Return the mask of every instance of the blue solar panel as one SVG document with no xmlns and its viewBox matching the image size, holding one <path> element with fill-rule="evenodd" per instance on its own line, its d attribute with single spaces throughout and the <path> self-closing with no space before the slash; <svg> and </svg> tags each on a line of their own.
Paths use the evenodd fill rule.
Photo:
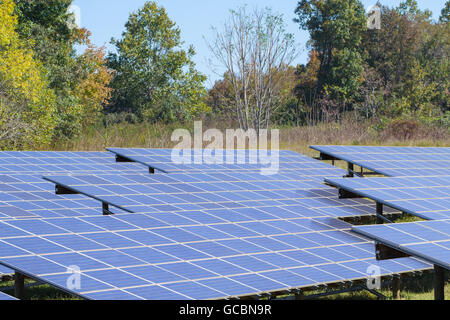
<svg viewBox="0 0 450 320">
<path fill-rule="evenodd" d="M 0 263 L 15 270 L 89 299 L 213 299 L 249 295 L 334 282 L 366 278 L 367 266 L 376 262 L 368 240 L 350 233 L 350 225 L 333 217 L 359 216 L 374 213 L 374 204 L 365 199 L 338 199 L 336 190 L 322 184 L 322 178 L 343 176 L 342 170 L 288 151 L 281 152 L 279 173 L 269 176 L 257 174 L 262 164 L 210 165 L 177 167 L 170 161 L 170 150 L 139 150 L 142 162 L 149 168 L 154 162 L 170 166 L 170 172 L 189 169 L 190 174 L 145 175 L 140 164 L 116 163 L 112 153 L 106 153 L 0 153 Z M 431 266 L 416 259 L 408 258 L 382 263 L 385 274 L 427 269 Z M 40 173 L 51 175 L 51 180 L 84 194 L 54 195 L 54 184 L 40 179 Z M 81 288 L 68 287 L 68 280 L 75 265 L 81 273 Z M 101 201 L 116 207 L 114 216 L 101 216 Z"/>
<path fill-rule="evenodd" d="M 92 213 L 91 209 L 99 210 L 98 203 L 82 195 L 73 195 L 55 196 L 54 191 L 54 185 L 42 180 L 42 174 L 82 174 L 86 176 L 94 173 L 104 175 L 113 180 L 116 173 L 128 174 L 145 172 L 145 167 L 137 164 L 116 163 L 113 155 L 108 152 L 0 152 L 0 219 L 7 218 L 53 217 L 64 216 L 80 216 Z"/>
<path fill-rule="evenodd" d="M 50 172 L 54 174 L 61 173 L 76 172 L 81 173 L 100 172 L 113 172 L 118 170 L 127 171 L 143 170 L 142 166 L 131 164 L 116 163 L 113 155 L 108 152 L 27 152 L 23 151 L 17 152 L 11 152 L 5 151 L 0 153 L 0 174 L 26 174 L 37 175 Z"/>
<path fill-rule="evenodd" d="M 415 147 L 387 147 L 365 146 L 311 146 L 311 148 L 320 152 L 323 156 L 329 156 L 355 164 L 362 167 L 387 176 L 438 176 L 444 174 L 450 174 L 450 148 L 445 148 L 431 147 L 427 148 Z"/>
<path fill-rule="evenodd" d="M 244 226 L 223 221 L 205 224 L 192 221 L 191 226 L 150 226 L 147 219 L 154 214 L 122 214 L 112 216 L 73 217 L 0 221 L 0 245 L 0 263 L 85 298 L 98 299 L 205 299 L 224 298 L 239 295 L 249 295 L 276 290 L 285 290 L 330 281 L 342 281 L 347 276 L 364 278 L 368 268 L 346 267 L 344 262 L 373 261 L 375 255 L 361 245 L 369 244 L 366 239 L 354 236 L 356 240 L 351 244 L 346 243 L 345 236 L 349 236 L 350 224 L 330 218 L 321 218 L 313 222 L 311 218 L 294 218 L 292 223 L 306 226 L 298 234 L 280 229 L 278 236 L 269 236 L 255 232 L 241 234 L 226 226 L 235 226 L 243 230 L 251 231 Z M 408 259 L 410 266 L 393 262 L 397 272 L 426 269 L 431 266 L 413 259 Z M 67 288 L 67 280 L 72 274 L 69 269 L 75 266 L 81 271 L 81 288 Z M 334 240 L 330 248 L 323 248 L 323 239 Z M 296 275 L 290 280 L 282 280 L 287 271 Z M 281 222 L 290 222 L 290 219 L 280 219 Z M 296 242 L 291 241 L 293 236 L 297 237 Z M 305 219 L 312 223 L 303 223 Z M 337 263 L 341 267 L 332 267 Z"/>
<path fill-rule="evenodd" d="M 119 185 L 107 176 L 89 176 L 88 180 L 83 176 L 76 175 L 70 176 L 49 176 L 44 178 L 57 184 L 129 212 L 177 212 L 189 211 L 183 217 L 172 214 L 170 224 L 178 224 L 175 220 L 180 220 L 181 225 L 185 219 L 201 219 L 202 214 L 191 214 L 192 211 L 212 212 L 215 218 L 223 218 L 220 211 L 215 209 L 235 209 L 232 211 L 226 210 L 227 219 L 245 219 L 252 216 L 278 218 L 323 217 L 329 216 L 346 217 L 369 215 L 374 215 L 374 204 L 367 200 L 361 199 L 338 199 L 336 190 L 319 182 L 319 179 L 294 172 L 269 176 L 264 176 L 256 174 L 250 175 L 229 172 L 225 174 L 208 173 L 196 174 L 170 174 L 170 182 L 164 182 L 169 178 L 165 175 L 117 175 L 123 182 Z M 101 178 L 102 184 L 91 184 L 96 178 Z M 215 188 L 219 183 L 225 185 L 219 191 Z M 204 219 L 215 219 L 210 216 L 203 214 Z M 195 192 L 185 190 L 192 188 Z M 220 178 L 222 182 L 215 182 Z"/>
<path fill-rule="evenodd" d="M 145 167 L 137 164 L 129 164 L 116 163 L 114 156 L 108 152 L 45 152 L 3 151 L 0 155 L 0 219 L 22 219 L 42 217 L 84 216 L 100 210 L 99 203 L 83 195 L 73 195 L 55 196 L 54 191 L 54 185 L 43 180 L 41 175 L 49 173 L 54 174 L 90 174 L 95 173 L 109 175 L 116 173 L 131 173 L 144 172 Z M 0 273 L 7 274 L 13 273 L 10 269 L 2 268 Z M 122 210 L 111 208 L 114 212 L 118 213 Z"/>
<path fill-rule="evenodd" d="M 276 169 L 283 171 L 309 171 L 311 175 L 336 176 L 346 174 L 343 170 L 320 162 L 300 154 L 291 151 L 283 150 L 274 152 L 269 150 L 267 152 L 262 150 L 212 150 L 212 155 L 210 157 L 211 150 L 184 150 L 185 154 L 180 153 L 180 156 L 187 154 L 187 163 L 180 163 L 177 159 L 172 157 L 172 151 L 178 155 L 181 150 L 163 149 L 140 149 L 108 148 L 109 151 L 124 159 L 142 164 L 154 169 L 167 173 L 182 172 L 210 172 L 239 171 L 258 171 L 263 168 L 268 168 L 271 166 L 270 161 L 277 161 Z M 195 158 L 196 153 L 202 155 L 201 164 L 195 164 Z M 231 153 L 232 159 L 228 158 Z M 238 157 L 242 154 L 242 159 Z"/>
<path fill-rule="evenodd" d="M 353 227 L 352 231 L 364 235 L 386 245 L 412 255 L 423 259 L 431 263 L 450 269 L 450 220 L 438 220 L 432 221 L 370 226 Z"/>
<path fill-rule="evenodd" d="M 412 177 L 378 178 L 370 178 L 366 179 L 362 178 L 346 179 L 326 179 L 325 181 L 330 184 L 358 195 L 366 197 L 396 209 L 419 217 L 428 220 L 446 219 L 450 217 L 450 176 L 441 176 L 437 177 Z"/>
</svg>

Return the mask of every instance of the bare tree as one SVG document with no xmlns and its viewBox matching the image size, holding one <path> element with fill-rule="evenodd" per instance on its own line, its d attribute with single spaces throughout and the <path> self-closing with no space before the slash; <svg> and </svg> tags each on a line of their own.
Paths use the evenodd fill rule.
<svg viewBox="0 0 450 320">
<path fill-rule="evenodd" d="M 214 57 L 225 70 L 228 75 L 225 80 L 230 82 L 233 89 L 235 109 L 241 129 L 246 130 L 251 128 L 257 131 L 268 128 L 272 113 L 277 107 L 279 101 L 281 85 L 283 81 L 283 73 L 296 57 L 297 53 L 293 35 L 286 32 L 282 15 L 273 13 L 269 8 L 263 10 L 255 9 L 249 14 L 245 6 L 231 12 L 230 17 L 224 23 L 221 30 L 213 28 L 214 34 L 212 40 L 207 42 Z"/>
</svg>

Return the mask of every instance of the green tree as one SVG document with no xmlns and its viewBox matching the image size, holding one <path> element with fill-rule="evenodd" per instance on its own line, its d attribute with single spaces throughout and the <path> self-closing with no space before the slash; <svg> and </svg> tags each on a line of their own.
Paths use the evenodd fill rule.
<svg viewBox="0 0 450 320">
<path fill-rule="evenodd" d="M 440 19 L 441 22 L 447 23 L 449 22 L 450 14 L 450 1 L 447 1 L 444 8 L 442 9 Z"/>
<path fill-rule="evenodd" d="M 48 88 L 48 82 L 45 76 L 45 70 L 40 63 L 33 58 L 34 54 L 32 50 L 24 47 L 16 31 L 18 20 L 14 12 L 15 6 L 13 0 L 0 0 L 0 121 L 0 148 L 33 148 L 44 146 L 49 143 L 54 128 L 55 96 L 52 90 Z"/>
<path fill-rule="evenodd" d="M 18 19 L 17 29 L 21 39 L 34 53 L 34 59 L 40 62 L 45 69 L 49 87 L 56 93 L 56 103 L 55 116 L 56 126 L 53 136 L 53 140 L 69 139 L 79 134 L 84 126 L 96 120 L 110 92 L 108 84 L 111 79 L 110 72 L 106 65 L 102 49 L 95 48 L 89 41 L 89 32 L 84 29 L 79 29 L 71 23 L 73 17 L 67 11 L 73 0 L 49 0 L 45 1 L 39 0 L 15 0 Z M 80 44 L 87 46 L 86 52 L 78 56 L 74 46 Z"/>
<path fill-rule="evenodd" d="M 382 111 L 389 116 L 409 115 L 413 117 L 422 117 L 433 119 L 437 117 L 448 108 L 449 68 L 449 61 L 448 57 L 450 36 L 448 23 L 434 23 L 431 19 L 431 13 L 427 10 L 419 10 L 416 0 L 409 0 L 401 3 L 397 8 L 381 7 L 382 28 L 378 30 L 369 30 L 363 35 L 362 47 L 365 51 L 365 57 L 367 65 L 366 71 L 375 72 L 381 80 L 376 82 L 378 89 L 372 86 L 375 82 L 366 80 L 363 85 L 369 85 L 368 90 L 374 92 L 382 92 L 384 102 L 380 101 Z M 367 105 L 367 101 L 362 103 Z"/>
<path fill-rule="evenodd" d="M 309 44 L 312 49 L 317 52 L 320 63 L 317 78 L 316 92 L 320 95 L 324 94 L 344 103 L 351 99 L 361 82 L 363 69 L 363 60 L 361 54 L 360 46 L 362 35 L 366 28 L 366 16 L 363 5 L 357 0 L 303 0 L 298 2 L 296 10 L 297 17 L 295 21 L 299 23 L 301 28 L 309 31 L 311 38 Z"/>
<path fill-rule="evenodd" d="M 164 8 L 158 6 L 153 2 L 147 2 L 143 8 L 131 14 L 125 26 L 126 30 L 120 40 L 113 39 L 112 44 L 116 46 L 117 53 L 110 54 L 108 58 L 110 67 L 115 70 L 116 75 L 111 85 L 114 90 L 108 112 L 130 112 L 136 114 L 142 119 L 170 121 L 186 118 L 207 110 L 202 98 L 206 91 L 203 85 L 206 78 L 196 70 L 195 65 L 192 59 L 195 53 L 192 46 L 186 51 L 180 48 L 183 44 L 180 35 L 180 29 L 169 18 Z"/>
</svg>

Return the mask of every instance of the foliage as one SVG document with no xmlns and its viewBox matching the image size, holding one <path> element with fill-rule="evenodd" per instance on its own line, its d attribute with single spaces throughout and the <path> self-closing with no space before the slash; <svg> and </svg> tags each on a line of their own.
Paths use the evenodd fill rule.
<svg viewBox="0 0 450 320">
<path fill-rule="evenodd" d="M 51 0 L 47 1 L 35 0 L 24 1 L 16 0 L 17 6 L 18 24 L 17 29 L 23 44 L 34 52 L 34 59 L 40 61 L 46 72 L 49 88 L 56 94 L 56 109 L 54 113 L 54 118 L 56 122 L 52 140 L 71 139 L 80 133 L 83 127 L 95 120 L 107 99 L 110 92 L 108 85 L 111 79 L 111 72 L 106 68 L 103 50 L 95 48 L 89 41 L 90 33 L 86 30 L 70 26 L 71 15 L 67 12 L 72 0 Z M 86 52 L 78 56 L 74 48 L 81 44 L 87 46 Z"/>
<path fill-rule="evenodd" d="M 267 129 L 273 114 L 281 102 L 285 77 L 288 73 L 289 65 L 296 56 L 296 49 L 292 34 L 286 32 L 282 15 L 273 12 L 269 9 L 262 10 L 256 9 L 249 13 L 244 5 L 235 11 L 233 10 L 221 29 L 213 29 L 214 33 L 211 41 L 207 43 L 214 58 L 226 71 L 227 77 L 224 78 L 232 89 L 234 111 L 242 130 L 255 129 L 257 133 L 261 129 Z"/>
<path fill-rule="evenodd" d="M 116 46 L 117 53 L 111 53 L 108 58 L 109 66 L 117 72 L 111 84 L 114 91 L 108 108 L 108 112 L 131 112 L 136 114 L 142 119 L 169 121 L 187 118 L 207 110 L 202 98 L 205 92 L 203 85 L 205 77 L 196 70 L 192 59 L 195 53 L 192 46 L 186 51 L 181 49 L 182 43 L 180 35 L 180 29 L 169 18 L 164 8 L 158 6 L 153 2 L 147 2 L 143 8 L 131 14 L 125 26 L 126 30 L 120 40 L 113 39 L 112 44 Z"/>
<path fill-rule="evenodd" d="M 0 120 L 0 148 L 30 148 L 39 145 L 45 145 L 49 143 L 54 126 L 55 96 L 52 90 L 48 88 L 48 82 L 43 68 L 33 57 L 34 53 L 31 49 L 25 48 L 16 31 L 18 20 L 14 12 L 15 5 L 12 0 L 0 0 Z"/>
<path fill-rule="evenodd" d="M 353 94 L 358 88 L 363 70 L 360 49 L 362 34 L 366 27 L 366 17 L 363 5 L 357 0 L 303 0 L 298 3 L 295 13 L 298 15 L 296 20 L 301 28 L 309 31 L 311 38 L 309 43 L 312 49 L 317 52 L 320 63 L 316 88 L 317 94 L 324 94 L 345 102 L 352 98 Z"/>
<path fill-rule="evenodd" d="M 113 78 L 113 71 L 106 66 L 105 56 L 106 54 L 104 47 L 99 48 L 95 47 L 88 38 L 86 41 L 87 47 L 84 53 L 77 57 L 76 61 L 79 67 L 77 75 L 77 78 L 80 79 L 78 84 L 73 93 L 79 98 L 79 102 L 83 107 L 82 112 L 79 116 L 80 120 L 83 125 L 90 125 L 96 122 L 99 117 L 102 110 L 102 106 L 108 103 L 112 90 L 109 85 Z"/>
</svg>

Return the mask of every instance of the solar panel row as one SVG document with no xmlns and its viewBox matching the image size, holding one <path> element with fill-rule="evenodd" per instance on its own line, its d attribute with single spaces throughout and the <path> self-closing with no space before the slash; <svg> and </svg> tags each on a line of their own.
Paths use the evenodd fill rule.
<svg viewBox="0 0 450 320">
<path fill-rule="evenodd" d="M 104 154 L 89 154 L 90 160 L 98 159 L 99 164 L 83 159 L 73 166 L 60 163 L 55 168 L 52 162 L 57 159 L 63 161 L 64 155 L 45 153 L 26 154 L 29 159 L 17 167 L 12 159 L 26 156 L 18 153 L 9 153 L 4 156 L 7 175 L 0 176 L 0 188 L 13 185 L 17 190 L 1 190 L 0 210 L 19 208 L 38 217 L 32 219 L 22 216 L 11 220 L 11 213 L 4 213 L 0 223 L 0 261 L 5 265 L 66 290 L 93 299 L 211 299 L 299 288 L 317 284 L 362 279 L 367 276 L 367 268 L 374 265 L 380 266 L 383 274 L 399 273 L 429 268 L 431 266 L 416 259 L 408 258 L 379 262 L 375 260 L 371 242 L 351 234 L 349 225 L 329 216 L 352 216 L 373 213 L 373 205 L 362 199 L 338 199 L 335 190 L 322 184 L 323 177 L 341 177 L 345 171 L 290 152 L 284 152 L 280 159 L 280 174 L 267 177 L 254 175 L 260 166 L 245 165 L 218 167 L 205 165 L 190 168 L 196 173 L 148 176 L 137 173 L 143 166 L 127 163 L 111 163 L 111 156 L 103 158 Z M 36 172 L 51 173 L 53 180 L 71 184 L 88 196 L 72 194 L 55 196 L 49 192 L 54 186 L 40 179 Z M 150 168 L 149 159 L 170 165 L 169 150 L 141 150 L 145 157 L 141 162 Z M 99 202 L 93 201 L 92 197 L 125 209 L 112 216 L 100 216 Z M 74 273 L 80 272 L 82 288 L 73 288 L 68 281 Z M 39 163 L 40 169 L 33 173 L 34 166 Z M 139 212 L 129 214 L 123 211 Z"/>
<path fill-rule="evenodd" d="M 259 153 L 257 151 L 241 150 L 180 150 L 176 157 L 171 157 L 172 150 L 165 149 L 156 151 L 153 149 L 136 149 L 108 148 L 109 151 L 124 159 L 140 163 L 149 167 L 166 173 L 183 172 L 201 172 L 254 171 L 258 171 L 262 168 L 267 168 L 274 164 L 270 161 L 276 162 L 276 170 L 287 171 L 305 172 L 310 175 L 342 175 L 346 173 L 343 170 L 314 160 L 305 156 L 289 151 L 280 151 L 272 156 L 271 151 Z M 200 163 L 196 163 L 196 155 L 200 155 L 199 159 Z"/>
<path fill-rule="evenodd" d="M 369 226 L 352 227 L 352 231 L 367 236 L 391 247 L 420 258 L 450 270 L 450 220 L 431 221 Z"/>
<path fill-rule="evenodd" d="M 417 177 L 373 178 L 366 179 L 362 178 L 346 179 L 325 179 L 326 182 L 330 184 L 355 194 L 369 198 L 396 209 L 419 217 L 428 220 L 446 219 L 450 218 L 450 176 L 440 176 L 438 177 Z"/>
<path fill-rule="evenodd" d="M 323 155 L 329 156 L 355 164 L 362 167 L 387 176 L 437 176 L 443 174 L 450 174 L 450 148 L 430 148 L 408 147 L 381 147 L 359 146 L 311 146 L 312 149 L 319 151 Z"/>
<path fill-rule="evenodd" d="M 334 219 L 294 219 L 242 225 L 227 222 L 205 224 L 193 223 L 180 226 L 166 225 L 151 216 L 136 214 L 124 214 L 112 216 L 98 216 L 75 218 L 34 219 L 26 220 L 8 220 L 0 222 L 0 260 L 3 264 L 63 289 L 91 299 L 213 299 L 278 291 L 324 283 L 337 282 L 366 278 L 369 266 L 379 265 L 383 274 L 412 271 L 430 267 L 415 259 L 407 258 L 394 261 L 377 262 L 371 249 L 372 245 L 364 239 L 350 234 L 348 224 Z M 80 287 L 70 287 L 69 279 L 75 270 L 80 277 Z"/>
<path fill-rule="evenodd" d="M 306 176 L 294 173 L 266 176 L 244 173 L 208 174 L 197 174 L 141 175 L 128 175 L 100 176 L 96 175 L 82 176 L 48 176 L 43 178 L 56 184 L 91 197 L 129 212 L 179 212 L 189 210 L 200 210 L 254 208 L 259 208 L 264 211 L 273 212 L 279 216 L 291 217 L 296 216 L 310 217 L 329 216 L 359 216 L 373 214 L 373 204 L 366 200 L 361 199 L 353 200 L 338 200 L 336 190 L 322 184 L 318 178 Z"/>
</svg>

